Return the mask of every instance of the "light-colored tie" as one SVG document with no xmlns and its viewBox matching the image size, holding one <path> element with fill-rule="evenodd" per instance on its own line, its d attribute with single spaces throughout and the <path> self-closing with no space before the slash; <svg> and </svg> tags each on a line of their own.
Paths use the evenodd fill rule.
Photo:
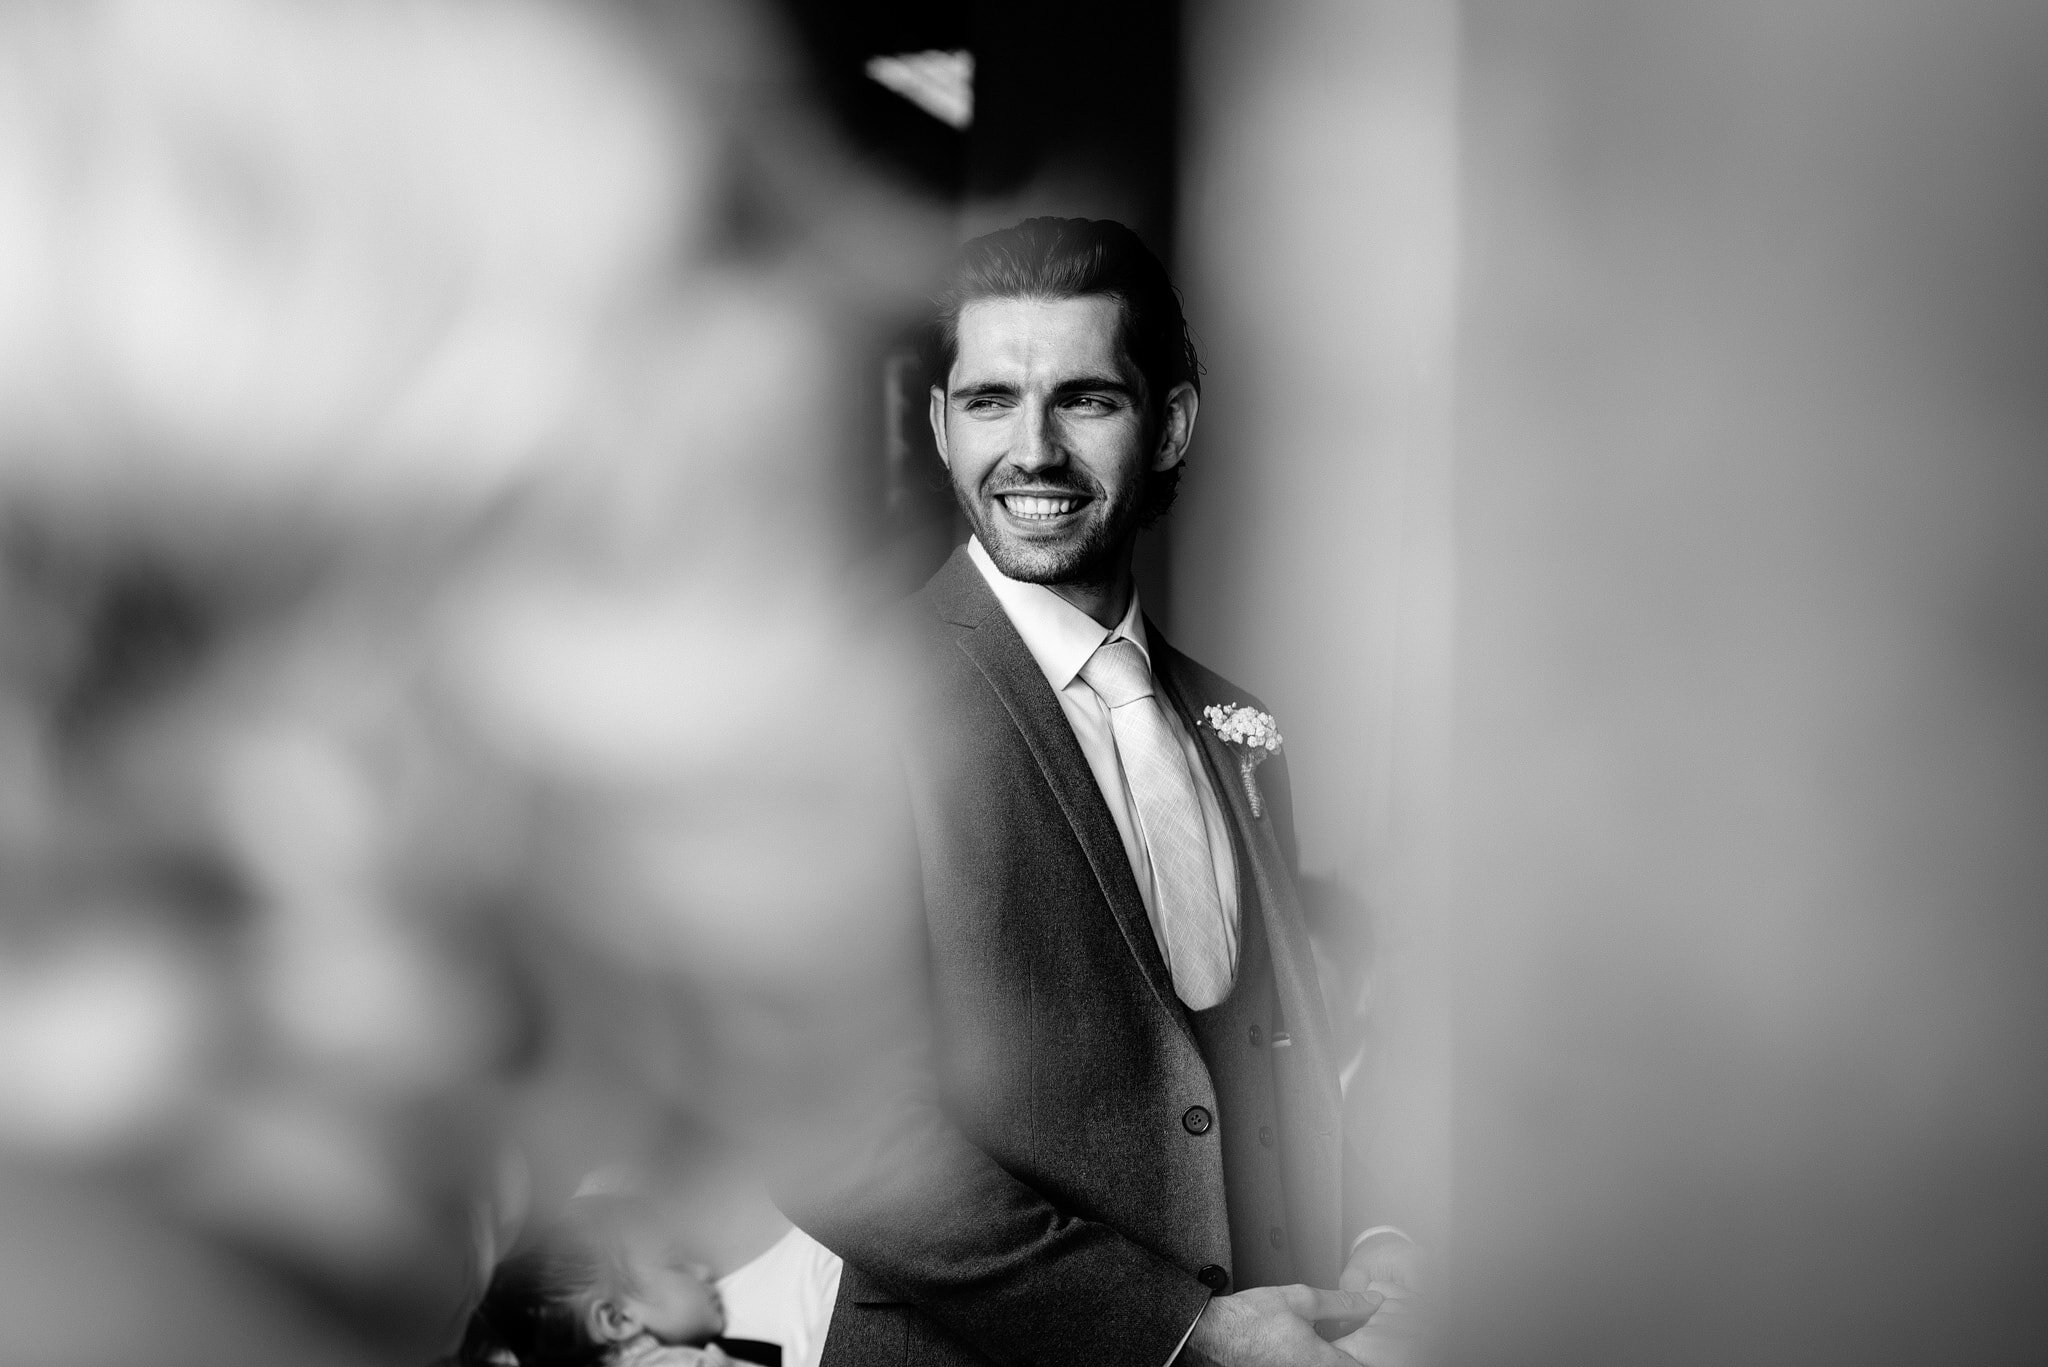
<svg viewBox="0 0 2048 1367">
<path fill-rule="evenodd" d="M 1110 709 L 1112 733 L 1132 797 L 1154 878 L 1158 917 L 1166 942 L 1165 951 L 1177 995 L 1192 1009 L 1206 1009 L 1224 1000 L 1232 986 L 1234 966 L 1198 795 L 1181 746 L 1155 694 L 1151 674 L 1141 650 L 1133 641 L 1120 638 L 1102 644 L 1079 673 Z"/>
</svg>

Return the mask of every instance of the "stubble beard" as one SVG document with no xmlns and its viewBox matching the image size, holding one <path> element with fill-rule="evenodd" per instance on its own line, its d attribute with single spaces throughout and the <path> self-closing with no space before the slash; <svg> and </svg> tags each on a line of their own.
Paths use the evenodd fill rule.
<svg viewBox="0 0 2048 1367">
<path fill-rule="evenodd" d="M 1091 498 L 1090 510 L 1101 509 L 1079 539 L 1058 545 L 1037 545 L 1016 540 L 996 526 L 996 498 L 1004 490 L 995 489 L 978 498 L 954 484 L 956 499 L 996 568 L 1012 580 L 1049 586 L 1106 584 L 1117 575 L 1120 558 L 1135 534 L 1146 481 L 1142 477 L 1113 501 L 1106 500 L 1101 489 L 1074 482 L 1064 486 Z M 1044 479 L 1033 482 L 1043 488 Z"/>
</svg>

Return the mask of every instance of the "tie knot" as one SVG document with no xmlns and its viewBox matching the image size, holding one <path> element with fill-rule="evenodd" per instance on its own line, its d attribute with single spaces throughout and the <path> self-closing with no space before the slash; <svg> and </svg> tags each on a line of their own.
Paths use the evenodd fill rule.
<svg viewBox="0 0 2048 1367">
<path fill-rule="evenodd" d="M 1118 638 L 1107 642 L 1096 650 L 1080 671 L 1081 676 L 1112 710 L 1154 694 L 1153 680 L 1143 654 L 1136 643 L 1126 638 Z"/>
</svg>

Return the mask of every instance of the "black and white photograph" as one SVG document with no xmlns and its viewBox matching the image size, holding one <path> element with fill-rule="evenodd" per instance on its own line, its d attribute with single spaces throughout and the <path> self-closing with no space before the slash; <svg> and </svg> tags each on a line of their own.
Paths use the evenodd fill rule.
<svg viewBox="0 0 2048 1367">
<path fill-rule="evenodd" d="M 2048 4 L 1973 0 L 0 0 L 0 1367 L 2026 1367 L 2048 1361 Z"/>
</svg>

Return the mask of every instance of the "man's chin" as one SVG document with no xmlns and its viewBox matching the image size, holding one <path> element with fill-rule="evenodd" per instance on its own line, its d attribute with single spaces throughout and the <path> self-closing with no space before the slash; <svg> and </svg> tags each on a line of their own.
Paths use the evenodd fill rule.
<svg viewBox="0 0 2048 1367">
<path fill-rule="evenodd" d="M 1091 547 L 1086 544 L 1063 543 L 1052 545 L 1037 545 L 1012 540 L 999 534 L 992 536 L 984 529 L 978 533 L 983 547 L 998 570 L 1008 578 L 1021 582 L 1048 585 L 1072 582 L 1085 577 L 1090 567 Z"/>
</svg>

